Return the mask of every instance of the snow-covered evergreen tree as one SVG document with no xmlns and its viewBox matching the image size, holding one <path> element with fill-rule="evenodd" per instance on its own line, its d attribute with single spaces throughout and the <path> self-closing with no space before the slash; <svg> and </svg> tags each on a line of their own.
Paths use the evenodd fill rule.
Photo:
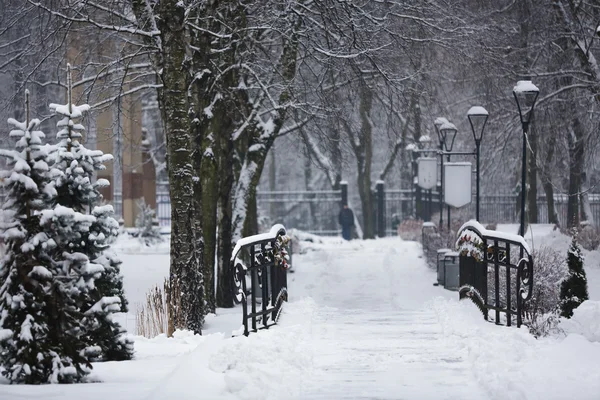
<svg viewBox="0 0 600 400">
<path fill-rule="evenodd" d="M 71 74 L 69 65 L 67 70 L 68 101 L 67 105 L 50 104 L 50 108 L 58 115 L 62 117 L 57 124 L 59 131 L 56 136 L 59 141 L 55 155 L 55 168 L 63 172 L 55 177 L 55 185 L 57 193 L 57 204 L 77 212 L 88 213 L 92 221 L 88 230 L 79 240 L 67 242 L 59 246 L 66 252 L 71 254 L 78 253 L 84 254 L 90 262 L 103 268 L 95 278 L 95 282 L 91 290 L 91 298 L 82 298 L 81 310 L 85 313 L 84 321 L 87 331 L 84 336 L 88 342 L 88 355 L 94 360 L 122 360 L 132 358 L 133 344 L 125 338 L 124 331 L 118 323 L 112 319 L 112 313 L 128 311 L 124 296 L 118 258 L 109 252 L 109 247 L 118 234 L 118 223 L 113 217 L 113 210 L 111 205 L 101 206 L 102 196 L 97 188 L 109 185 L 106 179 L 93 180 L 96 172 L 105 169 L 105 162 L 112 160 L 112 156 L 101 151 L 87 149 L 82 143 L 84 126 L 77 121 L 89 110 L 89 105 L 75 106 L 72 101 Z"/>
<path fill-rule="evenodd" d="M 568 251 L 568 255 L 567 262 L 569 270 L 567 278 L 562 282 L 560 296 L 561 301 L 560 305 L 561 309 L 561 316 L 568 318 L 573 317 L 573 310 L 586 300 L 588 299 L 587 277 L 583 266 L 584 260 L 581 250 L 577 241 L 577 234 L 574 232 L 571 245 Z"/>
<path fill-rule="evenodd" d="M 15 150 L 1 150 L 0 154 L 8 159 L 9 170 L 3 172 L 3 183 L 8 193 L 1 212 L 0 234 L 6 245 L 6 253 L 0 261 L 0 359 L 4 375 L 13 383 L 73 382 L 81 380 L 89 371 L 90 364 L 81 352 L 85 347 L 79 338 L 81 331 L 81 316 L 72 292 L 76 283 L 85 285 L 85 279 L 77 275 L 79 268 L 66 269 L 54 262 L 51 255 L 56 249 L 56 243 L 50 238 L 42 227 L 43 213 L 47 212 L 57 194 L 50 179 L 51 165 L 48 161 L 53 149 L 50 145 L 42 146 L 43 133 L 37 129 L 41 121 L 30 118 L 29 95 L 26 91 L 26 122 L 19 122 L 12 119 L 8 121 L 15 129 L 10 132 L 10 137 L 16 140 Z"/>
<path fill-rule="evenodd" d="M 159 225 L 155 224 L 156 219 L 155 217 L 156 211 L 146 204 L 143 199 L 138 201 L 137 205 L 139 209 L 139 213 L 136 219 L 136 225 L 138 238 L 147 246 L 162 242 Z"/>
</svg>

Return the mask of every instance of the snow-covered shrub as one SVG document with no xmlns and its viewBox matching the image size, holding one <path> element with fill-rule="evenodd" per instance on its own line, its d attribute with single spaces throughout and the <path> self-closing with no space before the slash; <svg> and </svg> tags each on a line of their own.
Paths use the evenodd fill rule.
<svg viewBox="0 0 600 400">
<path fill-rule="evenodd" d="M 563 255 L 549 247 L 542 247 L 534 252 L 533 256 L 534 262 L 534 274 L 533 293 L 531 299 L 525 303 L 525 314 L 524 323 L 536 337 L 544 336 L 550 333 L 558 324 L 558 314 L 560 302 L 560 284 L 565 278 L 568 272 L 566 261 Z"/>
<path fill-rule="evenodd" d="M 597 249 L 600 245 L 600 229 L 592 225 L 586 225 L 581 227 L 581 229 L 578 233 L 578 242 L 582 248 L 589 251 L 593 251 Z"/>
<path fill-rule="evenodd" d="M 436 269 L 437 267 L 437 262 L 438 250 L 445 248 L 452 249 L 455 238 L 454 232 L 444 229 L 440 231 L 431 229 L 424 229 L 422 237 L 422 242 L 423 250 L 427 263 L 431 268 Z"/>
<path fill-rule="evenodd" d="M 568 253 L 567 263 L 569 271 L 566 279 L 562 282 L 560 294 L 561 302 L 561 317 L 569 318 L 573 315 L 573 311 L 582 303 L 589 298 L 587 284 L 587 279 L 583 265 L 584 261 L 584 257 L 578 244 L 577 239 L 577 233 L 574 232 L 571 244 Z"/>
<path fill-rule="evenodd" d="M 569 319 L 560 319 L 560 328 L 567 334 L 572 333 L 579 334 L 583 336 L 591 342 L 600 342 L 600 301 L 593 301 L 587 300 L 573 311 L 573 316 Z"/>
<path fill-rule="evenodd" d="M 37 384 L 51 382 L 78 382 L 88 374 L 91 366 L 82 351 L 87 347 L 81 339 L 83 328 L 78 300 L 88 292 L 96 266 L 90 265 L 82 253 L 72 252 L 58 261 L 53 256 L 59 251 L 58 244 L 48 233 L 61 228 L 60 222 L 67 218 L 77 219 L 77 225 L 65 232 L 74 237 L 88 226 L 80 214 L 68 209 L 51 210 L 57 194 L 51 177 L 61 173 L 52 168 L 51 157 L 54 149 L 50 146 L 42 146 L 44 134 L 37 129 L 41 121 L 29 118 L 29 100 L 26 92 L 26 122 L 19 122 L 12 119 L 8 121 L 14 128 L 8 136 L 16 140 L 15 150 L 1 150 L 0 154 L 8 159 L 9 171 L 3 171 L 3 184 L 7 191 L 6 201 L 2 206 L 0 222 L 0 234 L 6 246 L 6 252 L 0 261 L 0 359 L 3 369 L 2 373 L 13 383 Z M 50 231 L 46 225 L 50 213 L 60 215 L 61 220 Z"/>
<path fill-rule="evenodd" d="M 136 233 L 141 242 L 148 246 L 162 242 L 162 237 L 160 233 L 160 228 L 155 217 L 156 211 L 146 204 L 144 200 L 141 199 L 137 201 L 139 212 L 136 218 L 135 224 L 137 229 Z"/>
<path fill-rule="evenodd" d="M 404 240 L 417 241 L 421 241 L 422 225 L 423 221 L 418 219 L 408 218 L 401 222 L 398 227 L 398 235 Z"/>
</svg>

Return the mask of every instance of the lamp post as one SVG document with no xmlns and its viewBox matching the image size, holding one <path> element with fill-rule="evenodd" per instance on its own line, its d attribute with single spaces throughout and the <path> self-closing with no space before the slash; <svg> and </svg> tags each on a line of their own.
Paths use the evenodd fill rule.
<svg viewBox="0 0 600 400">
<path fill-rule="evenodd" d="M 441 124 L 439 128 L 440 133 L 443 139 L 443 142 L 446 152 L 451 152 L 453 147 L 454 142 L 458 131 L 455 125 L 451 123 L 446 120 L 446 121 Z M 447 220 L 448 232 L 451 228 L 451 222 L 450 215 L 451 217 L 450 205 L 447 208 Z M 450 154 L 447 155 L 447 160 L 450 161 Z"/>
<path fill-rule="evenodd" d="M 406 146 L 405 150 L 411 154 L 412 158 L 412 183 L 414 204 L 412 206 L 415 218 L 418 219 L 419 215 L 418 205 L 420 198 L 420 190 L 417 183 L 417 168 L 418 148 L 415 144 L 411 143 Z"/>
<path fill-rule="evenodd" d="M 521 236 L 524 236 L 525 219 L 526 167 L 526 152 L 527 134 L 529 125 L 536 101 L 539 94 L 539 90 L 532 82 L 527 80 L 528 81 L 518 81 L 516 86 L 513 89 L 513 94 L 517 104 L 519 114 L 523 132 L 522 167 L 521 192 L 521 205 L 520 228 L 519 232 Z"/>
<path fill-rule="evenodd" d="M 476 145 L 476 220 L 480 222 L 480 146 L 485 126 L 489 115 L 486 109 L 480 106 L 474 106 L 469 109 L 467 113 Z"/>
<path fill-rule="evenodd" d="M 443 221 L 443 198 L 444 178 L 443 173 L 444 163 L 443 154 L 441 155 L 440 170 L 440 177 L 439 200 L 439 226 L 441 230 Z M 440 151 L 443 152 L 444 148 L 444 139 L 439 128 L 445 123 L 449 122 L 446 118 L 442 117 L 435 118 L 434 124 L 438 138 Z"/>
<path fill-rule="evenodd" d="M 431 153 L 435 152 L 431 148 L 431 143 L 432 141 L 429 135 L 424 135 L 419 138 L 419 142 L 421 145 L 421 149 L 423 150 L 426 157 L 430 156 L 430 152 Z M 432 209 L 432 193 L 431 189 L 427 189 L 427 205 L 426 220 L 428 223 L 431 219 Z"/>
</svg>

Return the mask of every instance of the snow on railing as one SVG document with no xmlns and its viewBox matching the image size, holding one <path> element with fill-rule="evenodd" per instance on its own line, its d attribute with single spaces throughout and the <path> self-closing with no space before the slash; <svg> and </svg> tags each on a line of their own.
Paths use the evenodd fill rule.
<svg viewBox="0 0 600 400">
<path fill-rule="evenodd" d="M 475 302 L 482 310 L 486 321 L 491 313 L 496 324 L 512 325 L 512 317 L 516 316 L 517 328 L 521 325 L 526 303 L 531 297 L 533 293 L 533 260 L 530 247 L 522 236 L 502 232 L 487 230 L 478 221 L 472 220 L 464 224 L 458 232 L 458 238 L 456 246 L 460 254 L 459 276 L 460 284 L 459 294 L 461 298 L 473 298 L 475 293 L 479 296 Z"/>
<path fill-rule="evenodd" d="M 238 240 L 231 256 L 231 269 L 233 276 L 235 301 L 242 304 L 243 316 L 242 320 L 244 335 L 249 336 L 249 320 L 251 320 L 251 329 L 255 332 L 259 329 L 258 324 L 262 324 L 261 328 L 267 328 L 277 322 L 282 308 L 283 302 L 287 300 L 287 274 L 290 259 L 286 249 L 291 240 L 282 224 L 277 224 L 272 227 L 269 232 L 250 236 Z M 250 303 L 251 311 L 248 310 L 248 295 L 251 299 Z M 257 303 L 262 308 L 257 311 Z M 256 302 L 259 297 L 261 302 Z"/>
</svg>

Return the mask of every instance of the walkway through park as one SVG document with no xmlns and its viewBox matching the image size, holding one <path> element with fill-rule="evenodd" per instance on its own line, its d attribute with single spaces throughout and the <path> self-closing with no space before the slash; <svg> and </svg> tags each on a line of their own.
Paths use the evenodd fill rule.
<svg viewBox="0 0 600 400">
<path fill-rule="evenodd" d="M 366 246 L 359 242 L 344 244 L 338 252 L 318 252 L 301 258 L 289 286 L 291 295 L 295 297 L 299 291 L 314 300 L 316 306 L 308 322 L 308 336 L 302 339 L 307 343 L 312 359 L 311 374 L 302 381 L 302 386 L 297 388 L 295 399 L 465 399 L 486 397 L 476 382 L 461 347 L 446 338 L 438 315 L 429 302 L 437 296 L 457 297 L 456 293 L 432 286 L 434 275 L 426 266 L 417 243 L 397 241 L 393 247 L 388 240 Z M 288 313 L 282 316 L 281 329 L 287 329 Z"/>
</svg>

